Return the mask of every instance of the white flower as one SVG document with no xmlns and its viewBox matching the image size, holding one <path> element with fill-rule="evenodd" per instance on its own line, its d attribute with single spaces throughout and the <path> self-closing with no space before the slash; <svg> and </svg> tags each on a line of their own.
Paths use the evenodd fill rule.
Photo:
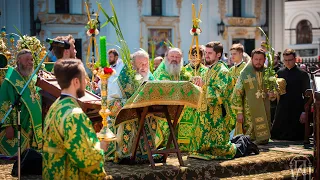
<svg viewBox="0 0 320 180">
<path fill-rule="evenodd" d="M 89 31 L 88 29 L 86 33 L 89 37 L 90 36 L 92 35 Z"/>
<path fill-rule="evenodd" d="M 95 76 L 97 74 L 97 70 L 94 70 L 93 73 Z"/>
<path fill-rule="evenodd" d="M 199 28 L 196 29 L 196 34 L 200 35 L 199 34 L 201 33 L 201 29 Z"/>
<path fill-rule="evenodd" d="M 190 33 L 193 37 L 194 33 L 192 31 L 192 29 L 190 29 Z"/>
<path fill-rule="evenodd" d="M 276 81 L 276 77 L 272 76 L 270 78 L 269 76 L 269 81 Z"/>
<path fill-rule="evenodd" d="M 95 35 L 98 35 L 99 34 L 99 30 L 97 29 L 95 29 Z"/>
<path fill-rule="evenodd" d="M 143 79 L 143 78 L 140 74 L 136 74 L 135 76 L 135 80 L 139 81 Z"/>
</svg>

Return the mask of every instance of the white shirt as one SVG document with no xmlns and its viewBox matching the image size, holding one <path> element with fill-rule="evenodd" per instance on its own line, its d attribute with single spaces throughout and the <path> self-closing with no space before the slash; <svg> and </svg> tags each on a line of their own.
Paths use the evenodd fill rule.
<svg viewBox="0 0 320 180">
<path fill-rule="evenodd" d="M 116 73 L 110 77 L 109 76 L 108 82 L 108 86 L 107 84 L 108 90 L 108 95 L 107 99 L 109 100 L 111 99 L 110 95 L 114 94 L 114 91 L 117 91 L 119 89 L 120 95 L 121 93 L 121 92 L 116 80 L 119 75 L 121 71 L 124 66 L 124 64 L 122 60 L 123 59 L 118 59 L 116 64 L 110 66 L 112 69 L 116 71 Z M 98 85 L 101 90 L 101 81 L 100 82 L 99 80 Z M 114 90 L 115 87 L 117 90 Z"/>
</svg>

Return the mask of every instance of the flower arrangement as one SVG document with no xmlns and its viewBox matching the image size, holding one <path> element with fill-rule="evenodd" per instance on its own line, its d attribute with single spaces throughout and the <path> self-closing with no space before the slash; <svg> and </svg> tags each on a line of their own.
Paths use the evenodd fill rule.
<svg viewBox="0 0 320 180">
<path fill-rule="evenodd" d="M 99 34 L 99 30 L 97 29 L 98 27 L 98 21 L 95 19 L 90 19 L 85 27 L 87 30 L 87 32 L 86 32 L 88 36 L 92 36 L 93 35 L 95 36 Z"/>
<path fill-rule="evenodd" d="M 200 52 L 199 41 L 198 37 L 201 33 L 202 31 L 200 27 L 199 28 L 199 23 L 201 23 L 200 16 L 202 9 L 202 4 L 200 5 L 200 9 L 197 17 L 196 14 L 195 6 L 196 5 L 192 4 L 192 30 L 191 28 L 190 33 L 193 37 L 192 38 L 192 42 L 189 49 L 188 59 L 190 60 L 193 59 L 193 55 L 195 60 L 200 60 Z M 196 51 L 196 53 L 192 54 L 192 48 L 195 43 Z M 196 77 L 197 75 L 197 71 L 195 67 L 194 74 Z"/>
<path fill-rule="evenodd" d="M 34 61 L 34 67 L 36 67 L 39 65 L 40 61 L 39 55 L 42 49 L 42 46 L 40 40 L 35 36 L 22 35 L 22 34 L 14 25 L 14 27 L 17 31 L 19 35 L 16 36 L 19 36 L 19 40 L 17 42 L 17 46 L 16 44 L 17 51 L 19 51 L 23 49 L 29 49 L 32 53 L 32 54 Z M 44 65 L 44 64 L 42 64 L 42 68 L 46 67 Z M 14 35 L 16 35 L 15 33 Z"/>
<path fill-rule="evenodd" d="M 191 30 L 190 28 L 190 33 L 192 36 L 196 36 L 200 35 L 202 31 L 200 27 L 196 26 L 193 26 Z M 199 22 L 201 22 L 201 20 L 199 19 L 196 20 Z"/>
</svg>

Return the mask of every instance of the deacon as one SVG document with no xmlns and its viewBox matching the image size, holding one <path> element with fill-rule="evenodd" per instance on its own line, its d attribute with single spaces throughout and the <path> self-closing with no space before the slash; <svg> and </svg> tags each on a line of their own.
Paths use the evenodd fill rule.
<svg viewBox="0 0 320 180">
<path fill-rule="evenodd" d="M 243 59 L 244 59 L 243 55 L 244 51 L 244 48 L 242 44 L 238 43 L 239 44 L 233 44 L 230 50 L 231 54 L 231 59 L 233 63 L 233 65 L 230 69 L 230 73 L 232 77 L 232 81 L 233 87 L 237 81 L 238 77 L 239 77 L 240 73 L 244 67 L 245 67 L 246 63 Z"/>
<path fill-rule="evenodd" d="M 83 97 L 85 93 L 86 79 L 86 75 L 84 67 L 81 61 L 76 59 L 65 59 L 56 62 L 54 68 L 54 74 L 56 74 L 57 81 L 61 89 L 61 96 L 53 103 L 48 112 L 45 120 L 43 132 L 44 136 L 43 157 L 43 170 L 42 179 L 103 179 L 106 175 L 104 168 L 104 151 L 107 147 L 107 145 L 104 141 L 100 143 L 93 128 L 91 121 L 83 111 L 77 101 L 77 99 Z"/>
<path fill-rule="evenodd" d="M 264 65 L 266 58 L 265 51 L 260 48 L 252 51 L 251 58 L 251 62 L 248 62 L 247 66 L 241 72 L 237 82 L 233 93 L 232 98 L 233 107 L 237 114 L 237 127 L 242 127 L 242 132 L 236 131 L 235 135 L 242 133 L 250 136 L 251 140 L 255 141 L 259 144 L 263 144 L 268 143 L 270 136 L 270 100 L 275 100 L 275 94 L 267 92 L 264 81 Z"/>
<path fill-rule="evenodd" d="M 305 101 L 304 98 L 304 94 L 307 89 L 310 89 L 310 80 L 307 72 L 301 69 L 295 64 L 296 60 L 296 54 L 294 50 L 290 49 L 286 49 L 283 53 L 283 56 L 285 68 L 280 69 L 277 74 L 278 74 L 278 78 L 284 78 L 287 84 L 286 89 L 286 94 L 281 95 L 276 111 L 274 123 L 273 124 L 271 133 L 272 139 L 285 140 L 289 140 L 294 141 L 303 140 L 304 136 L 304 125 L 306 118 L 304 110 Z"/>
<path fill-rule="evenodd" d="M 231 113 L 227 109 L 228 99 L 231 89 L 227 87 L 232 83 L 232 79 L 227 68 L 224 63 L 220 61 L 223 51 L 223 45 L 219 42 L 208 42 L 205 48 L 206 53 L 205 57 L 207 62 L 211 62 L 208 70 L 203 79 L 196 82 L 202 89 L 202 94 L 200 98 L 199 116 L 195 119 L 193 137 L 191 141 L 190 150 L 191 152 L 190 157 L 208 160 L 219 159 L 231 159 L 235 157 L 237 150 L 236 145 L 229 141 L 229 134 L 231 130 L 230 123 L 227 117 L 227 113 Z"/>
<path fill-rule="evenodd" d="M 70 48 L 68 49 L 64 49 L 64 47 L 58 47 L 54 46 L 52 50 L 54 54 L 58 60 L 61 59 L 70 59 L 68 58 L 74 59 L 76 58 L 76 54 L 77 52 L 75 48 L 75 40 L 72 35 L 67 35 L 69 36 L 59 36 L 55 38 L 55 40 L 62 41 L 66 42 L 70 44 Z"/>
</svg>

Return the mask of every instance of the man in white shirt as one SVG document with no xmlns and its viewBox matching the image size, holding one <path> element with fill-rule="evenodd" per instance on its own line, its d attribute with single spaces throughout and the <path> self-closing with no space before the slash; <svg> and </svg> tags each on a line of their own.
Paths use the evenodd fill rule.
<svg viewBox="0 0 320 180">
<path fill-rule="evenodd" d="M 112 83 L 119 75 L 121 71 L 124 66 L 123 62 L 119 57 L 119 55 L 116 49 L 109 49 L 107 53 L 108 55 L 108 59 L 110 66 L 116 73 L 109 78 L 108 81 L 108 93 L 112 89 Z M 99 81 L 98 83 L 100 90 L 101 88 L 101 81 Z M 108 99 L 110 99 L 109 93 L 108 94 Z"/>
</svg>

